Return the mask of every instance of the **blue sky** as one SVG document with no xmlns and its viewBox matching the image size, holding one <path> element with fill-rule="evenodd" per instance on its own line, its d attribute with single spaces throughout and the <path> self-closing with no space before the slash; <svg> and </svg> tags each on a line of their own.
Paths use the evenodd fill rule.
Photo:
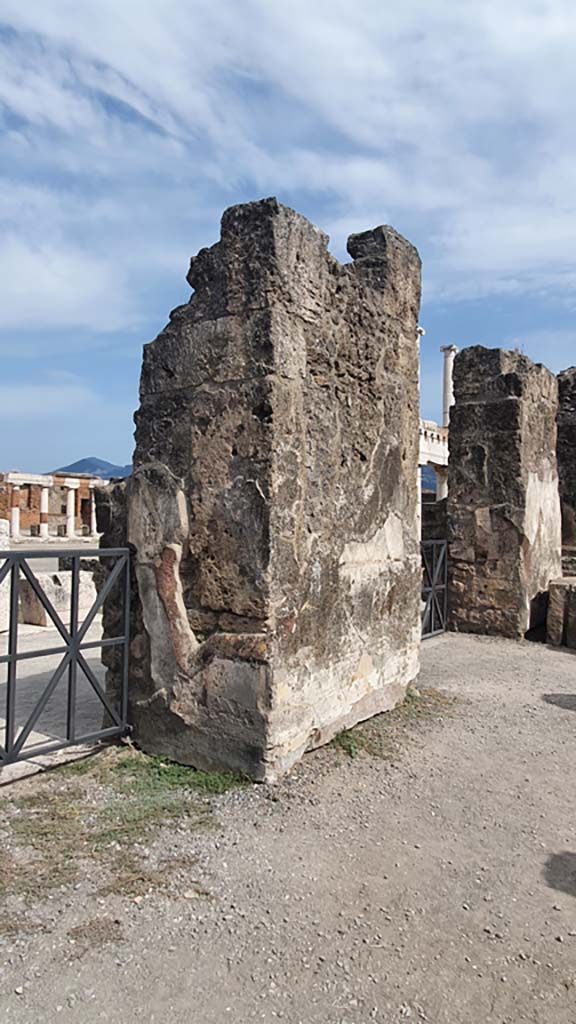
<svg viewBox="0 0 576 1024">
<path fill-rule="evenodd" d="M 44 471 L 91 454 L 122 464 L 130 459 L 142 345 L 163 329 L 169 310 L 189 297 L 185 276 L 190 255 L 218 239 L 220 212 L 231 204 L 273 194 L 306 215 L 330 235 L 333 255 L 344 259 L 347 234 L 388 222 L 417 245 L 424 261 L 422 412 L 427 419 L 440 416 L 441 343 L 517 346 L 555 371 L 576 363 L 576 10 L 572 0 L 506 0 L 469 0 L 389 0 L 315 0 L 186 0 L 2 0 L 0 7 L 0 367 L 0 468 Z"/>
</svg>

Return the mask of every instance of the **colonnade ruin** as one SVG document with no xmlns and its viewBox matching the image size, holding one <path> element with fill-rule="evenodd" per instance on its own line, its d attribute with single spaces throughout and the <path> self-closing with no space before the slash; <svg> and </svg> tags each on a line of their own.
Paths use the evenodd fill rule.
<svg viewBox="0 0 576 1024">
<path fill-rule="evenodd" d="M 104 547 L 131 546 L 133 560 L 129 705 L 134 738 L 145 750 L 202 768 L 235 769 L 267 782 L 276 780 L 305 752 L 365 718 L 395 706 L 418 675 L 421 634 L 421 581 L 419 483 L 419 348 L 420 260 L 416 249 L 389 226 L 349 237 L 350 263 L 341 264 L 328 253 L 328 238 L 299 214 L 269 199 L 226 210 L 219 241 L 192 258 L 188 278 L 194 294 L 144 352 L 133 477 L 98 494 L 98 516 Z M 555 376 L 517 352 L 472 347 L 455 356 L 453 404 L 443 423 L 450 447 L 447 508 L 434 522 L 447 524 L 449 547 L 449 609 L 451 629 L 517 638 L 545 621 L 552 580 L 562 589 L 560 491 L 566 532 L 575 524 L 575 370 L 560 376 L 561 413 Z M 112 648 L 105 651 L 110 693 L 119 685 L 120 666 Z M 109 599 L 104 616 L 104 636 L 115 636 L 119 608 Z M 428 432 L 439 451 L 447 437 Z M 445 357 L 452 363 L 457 350 L 448 345 Z M 570 641 L 564 624 L 559 642 Z"/>
</svg>

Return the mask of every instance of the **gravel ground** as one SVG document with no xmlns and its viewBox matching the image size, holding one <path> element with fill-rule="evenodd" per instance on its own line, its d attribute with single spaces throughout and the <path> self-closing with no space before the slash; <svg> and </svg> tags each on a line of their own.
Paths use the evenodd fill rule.
<svg viewBox="0 0 576 1024">
<path fill-rule="evenodd" d="M 185 821 L 164 829 L 149 852 L 193 858 L 194 869 L 176 894 L 158 890 L 137 897 L 92 895 L 89 878 L 52 892 L 26 913 L 26 925 L 19 928 L 16 902 L 1 917 L 0 1019 L 17 1022 L 161 1022 L 165 1024 L 216 1024 L 282 1020 L 295 1024 L 357 1024 L 400 1021 L 576 1024 L 576 654 L 532 644 L 447 635 L 424 643 L 420 685 L 453 694 L 455 703 L 430 719 L 406 723 L 393 758 L 377 758 L 361 750 L 354 759 L 334 747 L 310 755 L 280 786 L 243 788 L 216 799 L 216 827 L 199 831 Z"/>
</svg>

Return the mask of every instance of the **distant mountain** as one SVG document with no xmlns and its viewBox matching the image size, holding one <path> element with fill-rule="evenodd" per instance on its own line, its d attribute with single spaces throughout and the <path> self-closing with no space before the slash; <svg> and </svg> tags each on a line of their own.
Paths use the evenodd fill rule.
<svg viewBox="0 0 576 1024">
<path fill-rule="evenodd" d="M 436 494 L 436 477 L 433 470 L 428 466 L 426 465 L 422 467 L 422 490 L 427 491 L 432 491 Z"/>
<path fill-rule="evenodd" d="M 121 466 L 115 465 L 101 459 L 94 457 L 89 457 L 77 461 L 52 472 L 65 473 L 72 475 L 83 474 L 100 477 L 107 480 L 112 478 L 129 476 L 132 472 L 132 465 Z"/>
</svg>

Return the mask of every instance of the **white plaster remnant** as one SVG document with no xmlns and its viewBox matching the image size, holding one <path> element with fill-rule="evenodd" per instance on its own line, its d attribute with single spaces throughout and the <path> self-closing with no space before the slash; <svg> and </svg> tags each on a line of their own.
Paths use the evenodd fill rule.
<svg viewBox="0 0 576 1024">
<path fill-rule="evenodd" d="M 382 573 L 390 571 L 390 562 L 400 562 L 405 558 L 404 527 L 399 515 L 392 513 L 387 519 L 383 527 L 376 532 L 368 541 L 360 542 L 350 542 L 345 546 L 340 561 L 341 573 L 357 586 L 363 586 Z"/>
</svg>

